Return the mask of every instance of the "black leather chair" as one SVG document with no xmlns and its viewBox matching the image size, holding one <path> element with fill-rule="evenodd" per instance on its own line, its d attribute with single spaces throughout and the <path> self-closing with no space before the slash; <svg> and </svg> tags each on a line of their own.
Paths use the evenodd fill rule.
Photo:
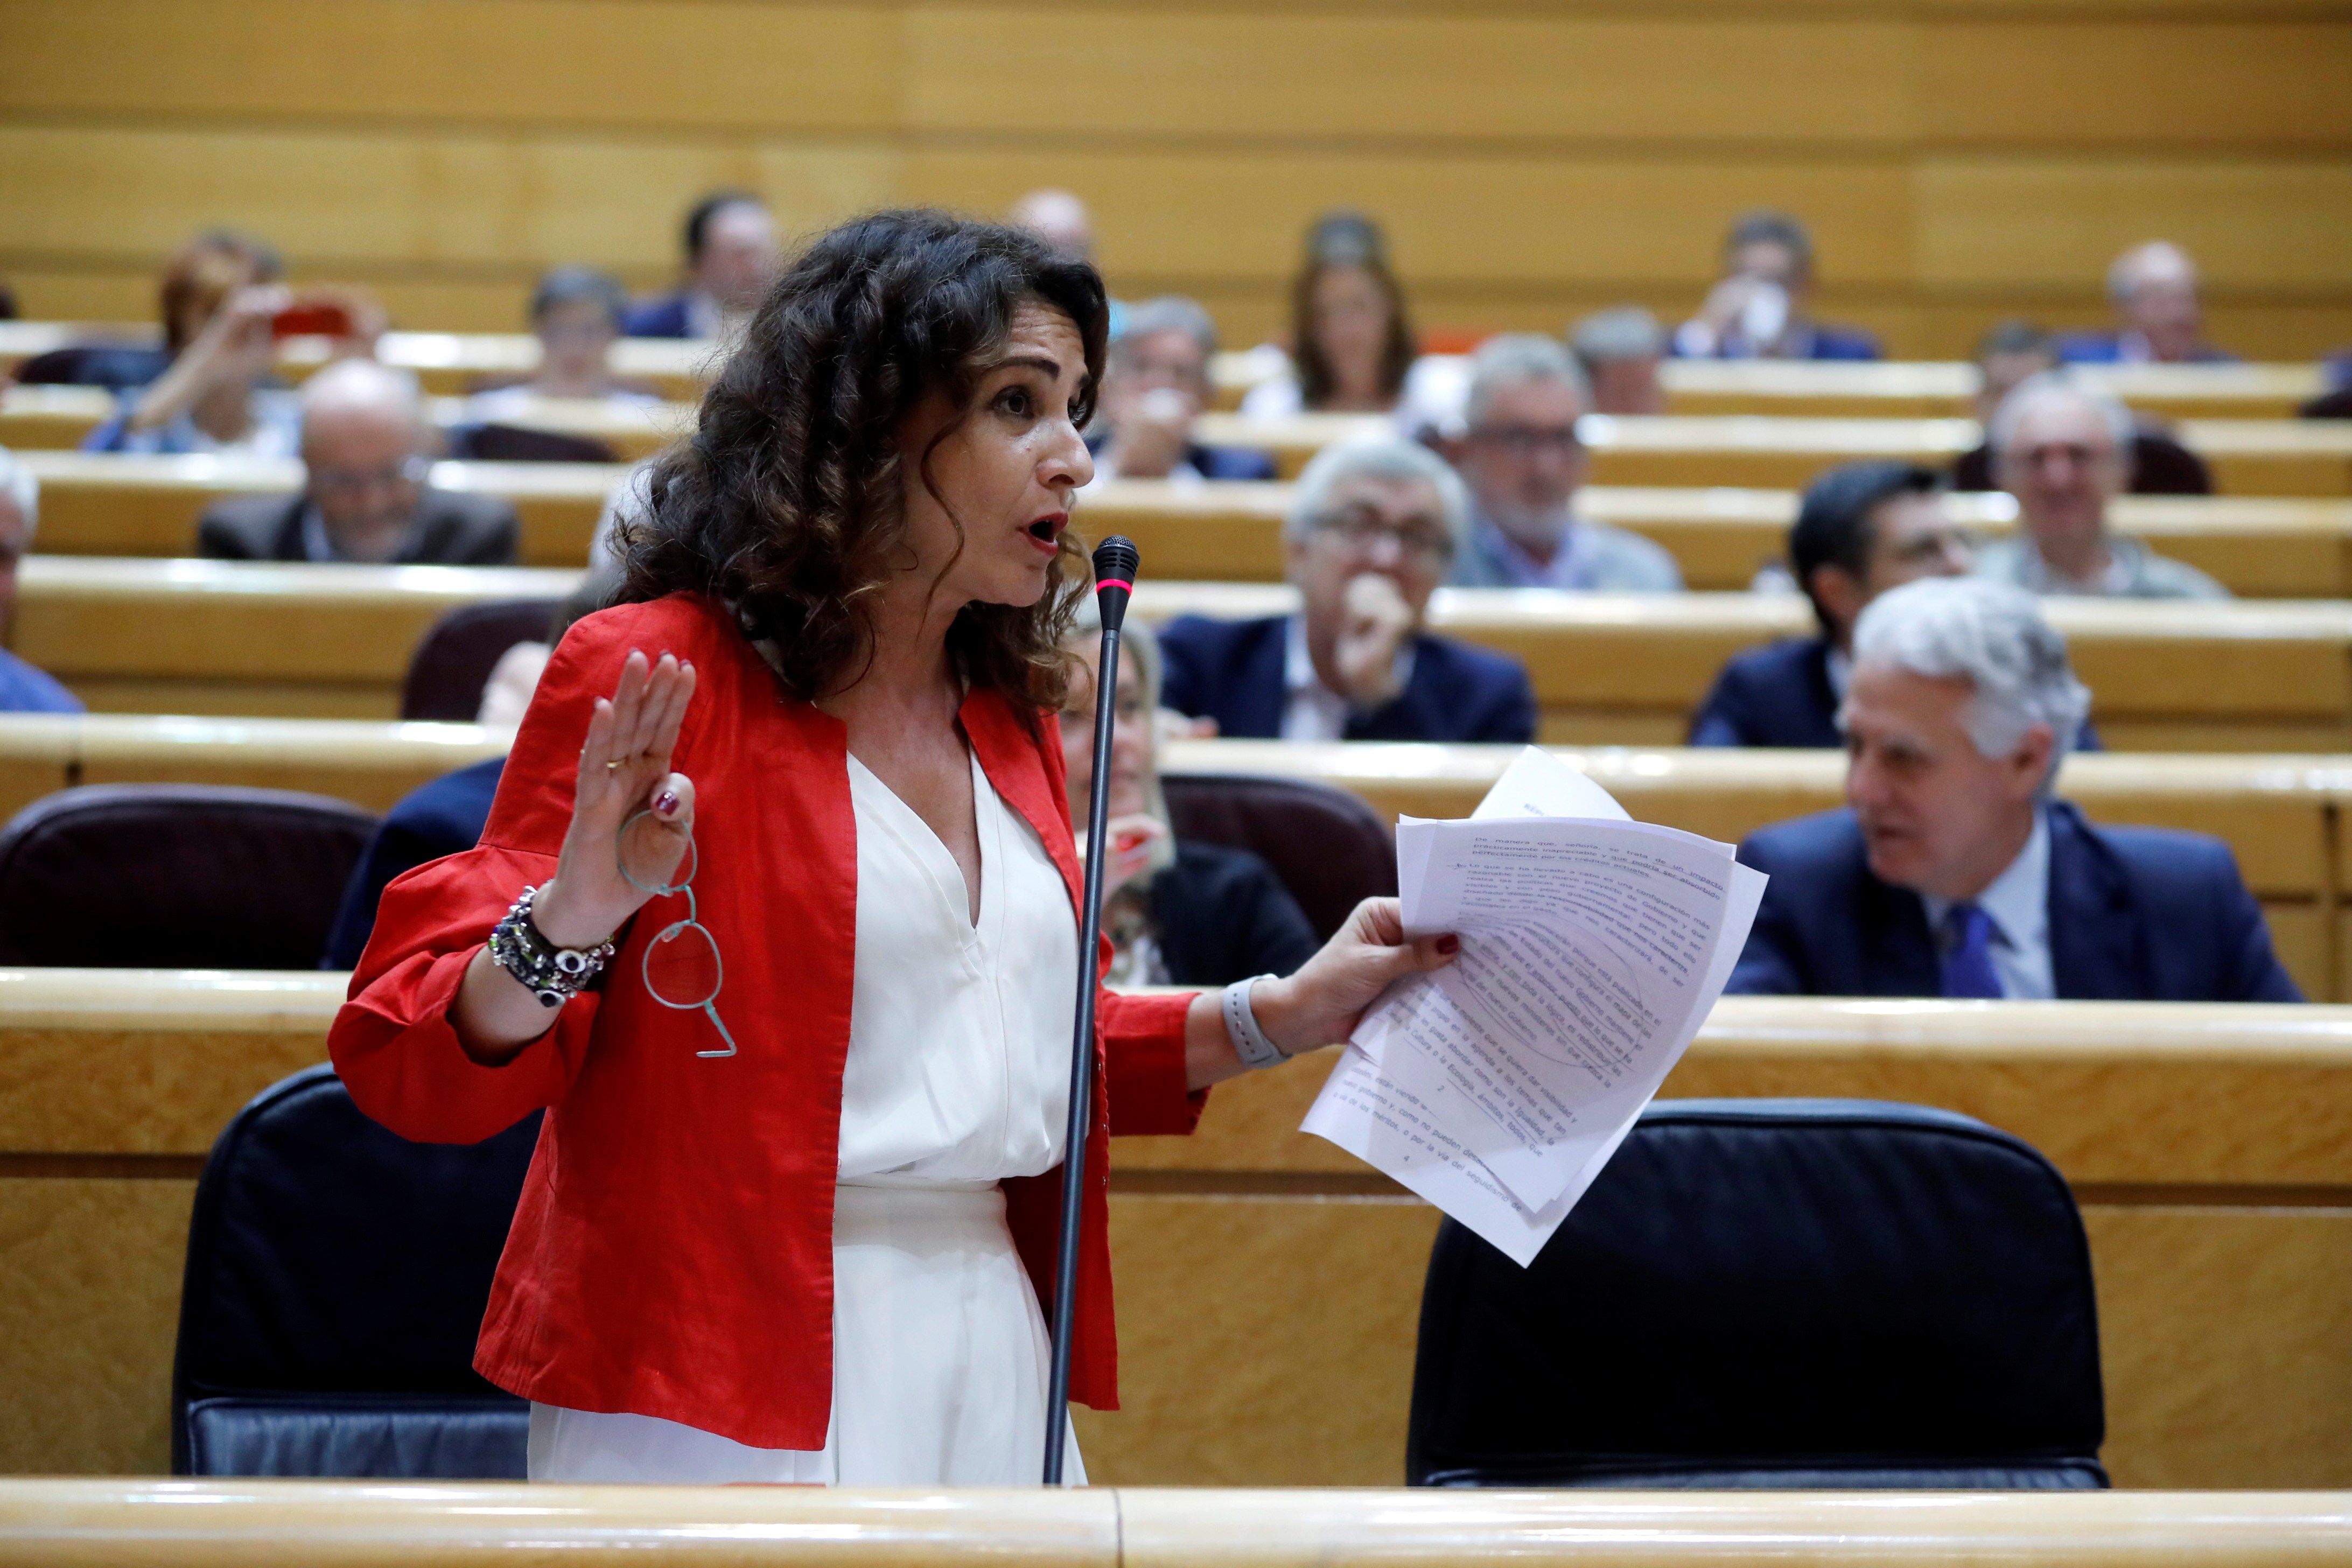
<svg viewBox="0 0 2352 1568">
<path fill-rule="evenodd" d="M 1530 1268 L 1523 1269 L 1450 1220 L 1440 1230 L 1425 1285 L 1408 1440 L 1407 1478 L 1412 1485 L 1684 1488 L 1900 1488 L 2065 1489 L 2103 1488 L 2104 1410 L 2088 1246 L 2069 1187 L 2047 1160 L 2019 1139 L 1950 1111 L 1867 1101 L 1759 1100 L 1654 1103 Z"/>
<path fill-rule="evenodd" d="M 480 461 L 614 463 L 617 458 L 610 444 L 593 438 L 530 427 L 490 423 L 456 427 L 447 433 L 446 441 L 450 458 Z"/>
<path fill-rule="evenodd" d="M 404 682 L 401 713 L 403 720 L 472 722 L 479 711 L 484 689 L 499 658 L 516 643 L 547 638 L 561 600 L 545 597 L 480 601 L 448 610 L 433 624 L 414 651 Z"/>
<path fill-rule="evenodd" d="M 1394 840 L 1391 827 L 1360 797 L 1310 781 L 1249 774 L 1163 773 L 1161 784 L 1175 837 L 1249 850 L 1265 861 L 1296 900 L 1320 938 L 1327 939 L 1343 924 L 1360 899 L 1397 893 Z"/>
<path fill-rule="evenodd" d="M 2297 411 L 2300 417 L 2339 419 L 2352 418 L 2352 387 L 2341 387 L 2303 404 Z"/>
<path fill-rule="evenodd" d="M 2216 491 L 2210 469 L 2201 458 L 2170 435 L 2145 426 L 2137 432 L 2134 442 L 2133 467 L 2127 489 L 2132 494 L 2210 495 Z M 1981 446 L 1955 461 L 1951 487 L 1958 491 L 1990 490 L 1999 488 L 1992 479 L 1990 448 Z"/>
<path fill-rule="evenodd" d="M 74 787 L 37 800 L 0 828 L 0 965 L 309 970 L 317 966 L 343 889 L 378 819 L 341 800 L 275 790 L 184 784 L 121 784 Z"/>
<path fill-rule="evenodd" d="M 494 1271 L 537 1138 L 538 1115 L 480 1145 L 410 1144 L 361 1114 L 331 1068 L 320 1066 L 279 1081 L 240 1111 L 215 1145 L 198 1186 L 190 1232 L 171 1397 L 174 1474 L 436 1479 L 523 1479 L 529 1406 L 484 1382 L 470 1363 Z"/>
</svg>

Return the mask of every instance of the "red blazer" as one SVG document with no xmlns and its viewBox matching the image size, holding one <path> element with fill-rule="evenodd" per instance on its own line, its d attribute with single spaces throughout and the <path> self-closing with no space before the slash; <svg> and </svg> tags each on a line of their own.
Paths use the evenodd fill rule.
<svg viewBox="0 0 2352 1568">
<path fill-rule="evenodd" d="M 551 660 L 515 742 L 479 846 L 394 880 L 329 1039 L 331 1058 L 358 1105 L 394 1131 L 421 1142 L 478 1142 L 544 1106 L 548 1111 L 489 1300 L 474 1364 L 493 1384 L 544 1404 L 662 1416 L 759 1447 L 816 1449 L 827 1436 L 832 1383 L 832 1237 L 843 1075 L 850 1026 L 856 889 L 855 827 L 842 724 L 784 693 L 752 647 L 708 603 L 682 595 L 602 612 L 574 625 Z M 566 1003 L 551 1031 L 502 1067 L 484 1067 L 464 1054 L 446 1016 L 465 967 L 520 889 L 549 879 L 569 819 L 579 750 L 595 697 L 611 693 L 631 647 L 691 659 L 699 678 L 674 763 L 698 784 L 698 915 L 721 948 L 727 983 L 716 1004 L 741 1049 L 735 1058 L 698 1058 L 716 1039 L 703 1013 L 665 1009 L 643 988 L 641 951 L 684 900 L 656 899 L 624 934 L 604 987 Z M 1116 1362 L 1107 1224 L 1108 1134 L 1190 1132 L 1204 1097 L 1186 1092 L 1183 996 L 1126 997 L 1102 993 L 1073 1363 L 1073 1396 L 1101 1408 L 1116 1407 Z M 974 694 L 960 715 L 979 761 L 1000 794 L 1038 833 L 1077 900 L 1079 885 L 1057 738 L 995 694 Z M 1063 1170 L 1005 1183 L 1010 1227 L 1042 1301 L 1051 1301 Z"/>
</svg>

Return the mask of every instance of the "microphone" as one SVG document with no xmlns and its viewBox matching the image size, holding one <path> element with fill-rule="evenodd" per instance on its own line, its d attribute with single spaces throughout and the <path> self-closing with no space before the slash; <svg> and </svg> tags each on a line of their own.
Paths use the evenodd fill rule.
<svg viewBox="0 0 2352 1568">
<path fill-rule="evenodd" d="M 1101 542 L 1092 555 L 1102 633 L 1097 668 L 1092 773 L 1081 910 L 1076 1016 L 1063 1176 L 1061 1228 L 1050 1329 L 1051 1357 L 1043 1480 L 1049 1487 L 1063 1484 L 1072 1343 L 1095 1054 L 1094 1038 L 1108 796 L 1121 627 L 1140 559 L 1133 541 L 1116 534 Z"/>
</svg>

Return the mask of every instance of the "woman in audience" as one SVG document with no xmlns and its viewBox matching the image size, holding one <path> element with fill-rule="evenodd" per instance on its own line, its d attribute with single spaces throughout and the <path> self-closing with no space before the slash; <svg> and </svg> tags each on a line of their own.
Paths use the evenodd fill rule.
<svg viewBox="0 0 2352 1568">
<path fill-rule="evenodd" d="M 608 360 L 628 306 L 627 293 L 616 279 L 593 268 L 568 267 L 551 270 L 540 280 L 530 305 L 530 323 L 542 354 L 537 373 L 527 381 L 476 394 L 467 403 L 467 416 L 478 423 L 496 423 L 528 413 L 534 401 L 548 398 L 604 400 L 641 405 L 657 401 L 651 390 L 625 384 L 613 374 Z"/>
<path fill-rule="evenodd" d="M 1390 268 L 1378 228 L 1356 214 L 1328 215 L 1310 232 L 1307 261 L 1293 285 L 1291 331 L 1294 372 L 1261 384 L 1245 395 L 1239 411 L 1246 417 L 1277 419 L 1304 412 L 1388 413 L 1396 407 L 1414 359 L 1414 339 L 1401 287 Z"/>
<path fill-rule="evenodd" d="M 1311 957 L 1318 944 L 1312 928 L 1295 900 L 1262 859 L 1248 851 L 1173 837 L 1156 764 L 1160 655 L 1150 626 L 1131 619 L 1125 627 L 1118 680 L 1106 834 L 1114 858 L 1106 865 L 1103 928 L 1115 948 L 1109 980 L 1115 984 L 1229 984 L 1262 973 L 1287 973 Z M 1100 626 L 1088 605 L 1064 644 L 1076 668 L 1059 718 L 1073 834 L 1083 841 L 1089 821 L 1096 669 Z"/>
<path fill-rule="evenodd" d="M 1092 466 L 1080 435 L 1103 364 L 1107 306 L 1097 273 L 1017 231 L 919 212 L 869 216 L 816 240 L 774 288 L 703 401 L 697 435 L 659 459 L 645 518 L 625 526 L 623 603 L 577 622 L 556 649 L 515 740 L 480 846 L 394 881 L 329 1045 L 361 1108 L 412 1139 L 479 1141 L 547 1107 L 537 1152 L 490 1299 L 475 1365 L 532 1404 L 530 1474 L 560 1480 L 1010 1484 L 1037 1479 L 1045 1444 L 1048 1346 L 1033 1280 L 1050 1275 L 1057 1234 L 1078 946 L 1077 872 L 1052 723 L 1067 679 L 1061 638 L 1092 577 L 1065 527 Z M 1097 1131 L 1185 1132 L 1212 1082 L 1340 1037 L 1388 983 L 1451 960 L 1453 938 L 1405 942 L 1394 900 L 1370 900 L 1297 973 L 1217 994 L 1100 997 Z M 1098 1405 L 1115 1398 L 1104 1145 L 1087 1144 L 1072 1396 Z"/>
<path fill-rule="evenodd" d="M 160 292 L 165 346 L 152 378 L 117 378 L 126 388 L 118 414 L 84 439 L 85 450 L 150 453 L 240 453 L 268 457 L 295 457 L 300 447 L 300 407 L 295 394 L 274 378 L 279 316 L 300 306 L 334 328 L 341 352 L 368 353 L 383 326 L 381 312 L 361 295 L 348 289 L 310 289 L 298 295 L 279 283 L 283 268 L 274 249 L 226 230 L 201 234 L 177 252 L 167 266 Z"/>
</svg>

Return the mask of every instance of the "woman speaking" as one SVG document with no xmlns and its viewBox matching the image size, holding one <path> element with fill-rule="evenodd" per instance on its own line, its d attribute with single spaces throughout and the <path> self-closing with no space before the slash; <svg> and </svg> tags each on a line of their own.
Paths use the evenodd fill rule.
<svg viewBox="0 0 2352 1568">
<path fill-rule="evenodd" d="M 555 652 L 518 735 L 479 846 L 394 881 L 330 1042 L 357 1103 L 410 1139 L 474 1142 L 548 1109 L 476 1352 L 482 1374 L 532 1402 L 529 1470 L 537 1479 L 996 1485 L 1034 1481 L 1041 1468 L 1048 1360 L 1039 1299 L 1055 1268 L 1080 889 L 1054 718 L 1065 690 L 1060 637 L 1087 584 L 1068 510 L 1092 468 L 1080 435 L 1103 364 L 1107 304 L 1098 275 L 1015 231 L 916 211 L 864 217 L 819 238 L 780 281 L 702 404 L 696 435 L 660 460 L 646 516 L 626 531 L 624 603 L 575 623 Z M 1297 974 L 1198 995 L 1102 996 L 1073 1352 L 1074 1396 L 1116 1404 L 1103 1133 L 1189 1131 L 1213 1081 L 1340 1037 L 1391 979 L 1449 961 L 1452 938 L 1404 942 L 1394 901 L 1371 901 Z"/>
</svg>

